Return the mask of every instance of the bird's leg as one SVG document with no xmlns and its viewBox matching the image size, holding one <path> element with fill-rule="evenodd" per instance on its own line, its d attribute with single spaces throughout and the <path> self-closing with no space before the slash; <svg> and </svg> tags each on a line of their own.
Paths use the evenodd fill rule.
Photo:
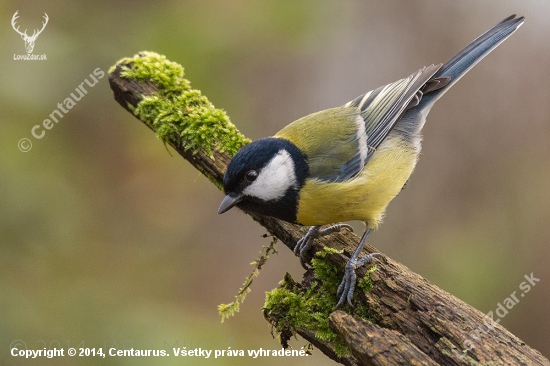
<svg viewBox="0 0 550 366">
<path fill-rule="evenodd" d="M 305 257 L 307 252 L 316 238 L 323 236 L 328 235 L 332 233 L 341 231 L 344 228 L 346 228 L 353 232 L 353 228 L 347 224 L 336 224 L 328 227 L 324 229 L 321 229 L 322 226 L 311 226 L 309 230 L 304 237 L 301 238 L 297 243 L 294 249 L 294 254 L 300 257 L 300 262 L 305 269 L 307 269 L 305 262 Z"/>
<path fill-rule="evenodd" d="M 353 306 L 352 301 L 357 277 L 355 271 L 363 265 L 371 262 L 374 257 L 379 256 L 383 256 L 379 253 L 372 253 L 360 259 L 358 257 L 364 246 L 368 237 L 373 230 L 374 229 L 367 229 L 363 235 L 355 251 L 345 266 L 345 274 L 338 288 L 337 293 L 339 300 L 337 304 L 337 308 L 347 300 L 349 306 Z"/>
</svg>

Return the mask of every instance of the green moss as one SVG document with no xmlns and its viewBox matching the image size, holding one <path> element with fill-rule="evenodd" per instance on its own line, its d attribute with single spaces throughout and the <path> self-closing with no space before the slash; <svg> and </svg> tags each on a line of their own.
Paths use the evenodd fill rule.
<svg viewBox="0 0 550 366">
<path fill-rule="evenodd" d="M 359 287 L 365 292 L 370 292 L 373 288 L 374 285 L 370 276 L 375 270 L 376 272 L 376 266 L 372 266 L 371 268 L 367 269 L 367 270 L 364 277 L 358 282 L 358 287 Z"/>
<path fill-rule="evenodd" d="M 312 260 L 312 264 L 316 280 L 306 289 L 292 279 L 288 273 L 280 283 L 280 287 L 266 293 L 266 300 L 263 311 L 266 319 L 277 319 L 277 323 L 273 325 L 278 333 L 295 334 L 297 329 L 306 329 L 314 332 L 316 338 L 323 341 L 330 341 L 333 345 L 336 353 L 339 357 L 350 353 L 348 346 L 339 336 L 330 329 L 328 320 L 329 316 L 336 308 L 337 299 L 336 292 L 343 276 L 343 268 L 338 268 L 325 257 L 329 254 L 342 252 L 331 248 L 325 248 Z M 352 308 L 347 305 L 342 309 L 361 319 L 370 320 L 368 308 L 355 299 L 356 306 Z M 373 267 L 368 270 L 364 280 L 359 282 L 357 287 L 365 291 L 371 291 L 373 285 L 369 274 L 375 271 L 377 267 Z M 360 291 L 356 291 L 356 298 Z"/>
<path fill-rule="evenodd" d="M 221 317 L 221 322 L 223 323 L 225 319 L 234 316 L 240 309 L 240 304 L 244 303 L 247 294 L 251 291 L 250 287 L 254 279 L 258 277 L 263 266 L 267 261 L 271 254 L 277 254 L 275 247 L 277 239 L 274 235 L 269 246 L 263 246 L 259 257 L 250 264 L 254 266 L 252 273 L 245 279 L 243 286 L 235 297 L 235 301 L 227 304 L 222 304 L 218 305 L 218 311 Z"/>
<path fill-rule="evenodd" d="M 144 96 L 137 106 L 131 108 L 136 116 L 154 130 L 157 136 L 166 143 L 181 141 L 182 146 L 185 151 L 191 150 L 194 155 L 202 149 L 213 159 L 213 148 L 233 156 L 243 146 L 251 141 L 244 137 L 230 121 L 228 116 L 223 110 L 215 108 L 199 90 L 191 89 L 190 82 L 184 78 L 184 70 L 181 65 L 167 60 L 165 56 L 150 52 L 142 52 L 131 58 L 125 58 L 116 63 L 122 65 L 121 77 L 143 82 L 150 81 L 158 87 L 159 92 L 149 96 Z M 113 72 L 115 67 L 108 71 Z"/>
</svg>

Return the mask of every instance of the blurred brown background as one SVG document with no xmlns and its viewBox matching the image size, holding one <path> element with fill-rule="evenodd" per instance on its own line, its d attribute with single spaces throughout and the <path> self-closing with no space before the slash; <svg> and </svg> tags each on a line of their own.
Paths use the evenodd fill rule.
<svg viewBox="0 0 550 366">
<path fill-rule="evenodd" d="M 22 339 L 30 349 L 70 345 L 154 348 L 177 345 L 189 348 L 280 349 L 261 313 L 265 291 L 274 288 L 287 270 L 297 279 L 303 273 L 296 257 L 282 245 L 265 267 L 238 315 L 221 325 L 216 306 L 233 300 L 261 247 L 270 241 L 260 236 L 266 231 L 236 210 L 219 217 L 217 209 L 223 194 L 174 153 L 172 157 L 150 131 L 114 101 L 105 75 L 40 141 L 31 137 L 30 129 L 44 120 L 96 67 L 106 72 L 118 59 L 145 50 L 156 51 L 183 65 L 188 79 L 218 107 L 225 109 L 244 134 L 253 139 L 271 135 L 288 123 L 311 112 L 343 104 L 362 93 L 408 75 L 424 65 L 446 61 L 470 41 L 511 13 L 526 15 L 526 24 L 476 67 L 436 104 L 426 123 L 424 149 L 419 164 L 406 189 L 390 205 L 385 222 L 370 241 L 375 247 L 485 313 L 492 311 L 524 282 L 525 273 L 541 280 L 500 322 L 533 348 L 550 357 L 550 265 L 550 87 L 550 2 L 540 0 L 510 1 L 295 1 L 101 1 L 5 1 L 0 3 L 0 118 L 3 128 L 0 134 L 0 364 L 113 365 L 227 364 L 312 365 L 334 364 L 318 351 L 308 358 L 229 358 L 204 360 L 196 358 L 70 358 L 27 360 L 10 357 L 9 344 Z M 13 54 L 26 54 L 23 42 L 9 24 L 17 9 L 21 29 L 39 28 L 45 11 L 50 22 L 37 40 L 34 54 L 47 54 L 47 61 L 13 61 Z M 17 148 L 19 139 L 31 138 L 33 149 L 25 154 Z M 306 342 L 300 339 L 291 343 L 298 348 Z"/>
</svg>

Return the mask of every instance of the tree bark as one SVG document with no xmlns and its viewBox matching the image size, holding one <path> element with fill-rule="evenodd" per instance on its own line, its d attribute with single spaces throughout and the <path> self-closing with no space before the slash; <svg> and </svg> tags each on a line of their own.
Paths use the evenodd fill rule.
<svg viewBox="0 0 550 366">
<path fill-rule="evenodd" d="M 346 365 L 453 365 L 468 364 L 529 365 L 550 365 L 549 361 L 539 352 L 531 348 L 500 325 L 493 322 L 481 312 L 432 284 L 400 263 L 386 257 L 386 261 L 376 260 L 377 270 L 370 275 L 374 286 L 372 291 L 365 293 L 363 301 L 367 304 L 374 319 L 373 323 L 357 319 L 341 310 L 335 310 L 329 317 L 330 326 L 349 346 L 352 354 L 338 358 L 331 343 L 318 340 L 311 329 L 295 329 L 298 333 L 332 359 Z M 131 112 L 143 98 L 159 91 L 159 86 L 148 80 L 138 81 L 121 77 L 121 63 L 109 75 L 109 81 L 116 100 L 122 107 Z M 213 158 L 204 151 L 193 152 L 184 150 L 182 141 L 174 137 L 169 142 L 176 151 L 196 168 L 221 184 L 230 156 L 215 149 L 212 152 Z M 315 241 L 309 256 L 327 246 L 345 251 L 343 255 L 334 254 L 328 256 L 328 260 L 343 267 L 358 243 L 358 237 L 351 232 L 340 232 Z M 268 217 L 253 215 L 254 219 L 292 250 L 298 239 L 304 235 L 305 228 Z M 365 253 L 379 251 L 367 244 Z M 358 278 L 364 277 L 365 269 L 358 272 Z M 308 286 L 312 282 L 306 280 L 303 285 Z M 273 323 L 278 319 L 268 319 Z M 133 67 L 131 63 L 124 66 Z"/>
</svg>

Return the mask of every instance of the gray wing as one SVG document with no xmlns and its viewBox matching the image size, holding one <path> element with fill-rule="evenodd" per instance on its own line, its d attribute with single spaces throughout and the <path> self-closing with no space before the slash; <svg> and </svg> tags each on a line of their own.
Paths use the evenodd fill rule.
<svg viewBox="0 0 550 366">
<path fill-rule="evenodd" d="M 342 165 L 340 173 L 335 177 L 334 181 L 342 181 L 352 178 L 359 173 L 368 162 L 382 141 L 385 139 L 407 108 L 417 104 L 423 95 L 421 89 L 439 69 L 441 64 L 429 66 L 419 70 L 408 77 L 376 89 L 358 97 L 352 101 L 348 102 L 344 107 L 355 107 L 359 109 L 358 118 L 362 118 L 363 126 L 359 122 L 357 135 L 358 145 L 358 150 L 356 155 Z"/>
</svg>

